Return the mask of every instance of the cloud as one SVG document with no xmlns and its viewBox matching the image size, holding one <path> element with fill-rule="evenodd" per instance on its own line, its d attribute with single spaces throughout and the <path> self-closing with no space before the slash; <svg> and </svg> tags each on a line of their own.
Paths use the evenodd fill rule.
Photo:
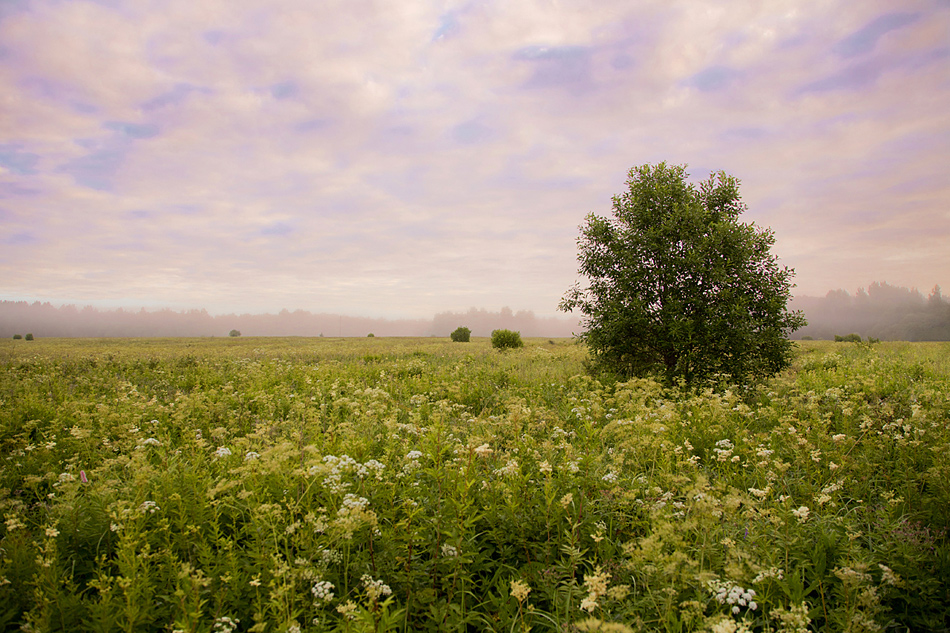
<svg viewBox="0 0 950 633">
<path fill-rule="evenodd" d="M 591 82 L 590 58 L 591 54 L 589 48 L 578 46 L 562 46 L 556 47 L 530 46 L 518 50 L 513 54 L 512 59 L 527 63 L 531 69 L 531 75 L 525 84 L 529 87 L 536 88 L 559 87 L 566 88 L 583 87 Z"/>
<path fill-rule="evenodd" d="M 937 247 L 947 234 L 946 131 L 948 11 L 915 0 L 898 14 L 884 4 L 804 6 L 794 2 L 679 5 L 664 2 L 576 4 L 529 0 L 516 3 L 450 2 L 444 4 L 286 1 L 280 7 L 252 0 L 168 1 L 160 12 L 146 4 L 28 1 L 0 16 L 0 73 L 5 117 L 0 126 L 0 197 L 11 214 L 0 217 L 4 235 L 31 235 L 36 241 L 5 244 L 0 295 L 34 293 L 40 298 L 85 292 L 90 298 L 243 311 L 284 307 L 399 316 L 430 316 L 437 311 L 509 306 L 549 316 L 576 275 L 576 230 L 587 212 L 607 214 L 630 166 L 661 160 L 689 164 L 697 179 L 721 168 L 742 178 L 749 219 L 777 229 L 777 252 L 799 271 L 799 288 L 821 295 L 830 287 L 866 285 L 879 277 L 902 285 L 932 286 L 950 263 Z M 915 272 L 902 253 L 933 252 L 932 267 Z M 896 230 L 909 217 L 921 229 Z"/>
<path fill-rule="evenodd" d="M 684 84 L 694 87 L 703 92 L 712 92 L 722 90 L 728 87 L 740 74 L 736 71 L 730 68 L 722 66 L 712 66 L 701 71 L 691 76 Z"/>
<path fill-rule="evenodd" d="M 36 173 L 35 167 L 39 161 L 40 155 L 33 153 L 21 151 L 17 145 L 0 145 L 0 168 L 2 168 L 16 174 L 26 175 Z"/>
<path fill-rule="evenodd" d="M 875 47 L 879 39 L 890 32 L 912 24 L 920 18 L 920 14 L 914 13 L 895 12 L 882 15 L 877 17 L 860 29 L 837 43 L 832 50 L 839 55 L 845 58 L 849 58 L 871 52 Z"/>
</svg>

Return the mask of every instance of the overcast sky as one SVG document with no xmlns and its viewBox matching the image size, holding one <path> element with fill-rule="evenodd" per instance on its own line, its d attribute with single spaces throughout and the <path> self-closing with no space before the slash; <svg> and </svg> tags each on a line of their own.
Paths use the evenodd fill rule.
<svg viewBox="0 0 950 633">
<path fill-rule="evenodd" d="M 608 215 L 632 165 L 662 161 L 687 165 L 697 181 L 720 169 L 738 177 L 749 210 L 742 218 L 776 231 L 775 253 L 796 272 L 797 294 L 819 295 L 881 281 L 928 291 L 937 283 L 950 287 L 950 2 L 934 0 L 613 1 L 211 0 L 0 0 L 0 298 L 130 307 L 206 308 L 213 313 L 294 310 L 388 317 L 429 317 L 438 311 L 509 307 L 549 316 L 577 277 L 576 237 L 587 212 Z"/>
</svg>

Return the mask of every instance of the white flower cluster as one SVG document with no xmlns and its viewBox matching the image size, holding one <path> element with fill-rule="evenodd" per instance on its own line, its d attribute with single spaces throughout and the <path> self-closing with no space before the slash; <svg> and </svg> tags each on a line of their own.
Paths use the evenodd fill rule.
<svg viewBox="0 0 950 633">
<path fill-rule="evenodd" d="M 739 457 L 732 454 L 735 447 L 729 439 L 723 439 L 716 442 L 716 446 L 713 450 L 716 454 L 717 461 L 724 462 L 729 460 L 734 461 L 738 461 Z"/>
<path fill-rule="evenodd" d="M 774 578 L 781 581 L 784 577 L 784 573 L 782 569 L 771 567 L 770 568 L 759 573 L 753 580 L 753 584 L 758 584 L 769 578 Z"/>
<path fill-rule="evenodd" d="M 342 504 L 347 510 L 360 509 L 365 509 L 369 502 L 365 497 L 359 497 L 356 495 L 347 493 L 344 497 Z M 337 513 L 344 513 L 343 508 Z"/>
<path fill-rule="evenodd" d="M 251 461 L 260 458 L 260 454 L 258 452 L 254 451 L 248 451 L 244 457 L 244 461 Z"/>
<path fill-rule="evenodd" d="M 508 460 L 505 466 L 494 471 L 495 474 L 504 476 L 513 475 L 518 473 L 520 469 L 519 465 L 517 461 L 513 459 Z"/>
<path fill-rule="evenodd" d="M 377 602 L 381 598 L 392 594 L 391 588 L 381 580 L 374 580 L 369 574 L 365 574 L 360 578 L 366 591 L 367 595 L 372 602 Z"/>
<path fill-rule="evenodd" d="M 213 629 L 213 633 L 231 633 L 237 629 L 240 619 L 223 616 L 215 619 L 215 623 Z"/>
<path fill-rule="evenodd" d="M 341 563 L 343 559 L 342 553 L 337 550 L 325 549 L 320 554 L 321 563 L 326 566 L 337 563 Z"/>
<path fill-rule="evenodd" d="M 330 469 L 323 481 L 323 485 L 329 490 L 334 493 L 342 493 L 350 487 L 350 483 L 342 481 L 344 475 L 353 472 L 359 467 L 359 462 L 345 454 L 338 457 L 333 455 L 326 455 L 322 460 Z M 311 474 L 316 474 L 318 471 L 318 467 L 311 468 Z"/>
<path fill-rule="evenodd" d="M 224 458 L 229 456 L 233 453 L 226 447 L 222 446 L 218 447 L 214 454 L 216 458 Z"/>
<path fill-rule="evenodd" d="M 804 506 L 799 507 L 799 508 L 792 510 L 792 514 L 798 519 L 800 523 L 805 523 L 810 515 L 810 511 L 808 507 Z"/>
<path fill-rule="evenodd" d="M 386 465 L 374 459 L 372 459 L 358 466 L 357 473 L 360 477 L 366 477 L 372 472 L 377 480 L 382 481 L 382 473 Z"/>
<path fill-rule="evenodd" d="M 442 544 L 441 549 L 442 555 L 449 558 L 458 556 L 458 552 L 457 548 L 451 545 L 447 544 Z"/>
<path fill-rule="evenodd" d="M 706 583 L 708 588 L 715 598 L 720 604 L 731 605 L 733 614 L 739 614 L 743 608 L 753 611 L 757 609 L 758 605 L 753 599 L 756 594 L 754 590 L 742 588 L 741 586 L 718 580 L 712 580 Z"/>
<path fill-rule="evenodd" d="M 327 581 L 320 581 L 313 585 L 311 591 L 316 601 L 328 602 L 333 599 L 334 595 L 333 591 L 335 587 L 333 584 Z"/>
<path fill-rule="evenodd" d="M 582 601 L 580 607 L 590 613 L 599 606 L 599 600 L 608 592 L 607 588 L 607 584 L 610 579 L 611 574 L 602 571 L 601 567 L 597 567 L 593 573 L 585 574 L 584 583 L 585 588 L 589 593 Z"/>
<path fill-rule="evenodd" d="M 145 500 L 139 507 L 139 511 L 144 514 L 149 513 L 153 513 L 161 509 L 156 502 L 149 500 Z"/>
<path fill-rule="evenodd" d="M 333 455 L 327 455 L 323 457 L 324 467 L 314 466 L 309 469 L 309 475 L 316 475 L 322 472 L 327 473 L 322 484 L 330 491 L 338 494 L 344 492 L 351 487 L 350 483 L 342 480 L 346 474 L 355 474 L 360 477 L 366 477 L 372 474 L 378 480 L 382 480 L 382 474 L 386 467 L 382 462 L 372 459 L 362 464 L 345 454 L 338 457 Z"/>
</svg>

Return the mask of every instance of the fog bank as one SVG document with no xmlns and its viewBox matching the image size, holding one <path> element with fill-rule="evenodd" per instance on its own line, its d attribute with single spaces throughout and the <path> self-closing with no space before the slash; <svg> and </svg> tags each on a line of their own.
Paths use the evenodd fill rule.
<svg viewBox="0 0 950 633">
<path fill-rule="evenodd" d="M 0 337 L 9 338 L 16 334 L 32 333 L 36 337 L 196 337 L 227 336 L 231 330 L 237 330 L 244 336 L 366 337 L 370 332 L 377 336 L 429 336 L 446 337 L 459 326 L 469 327 L 473 336 L 489 336 L 492 330 L 502 328 L 516 330 L 526 337 L 568 337 L 579 328 L 575 319 L 539 318 L 529 311 L 514 312 L 509 308 L 494 312 L 473 308 L 465 313 L 442 312 L 431 319 L 400 319 L 396 320 L 283 310 L 276 314 L 241 314 L 211 315 L 205 310 L 172 311 L 168 309 L 155 311 L 118 309 L 112 310 L 99 310 L 90 306 L 79 308 L 73 305 L 55 306 L 49 303 L 18 301 L 0 301 Z"/>
</svg>

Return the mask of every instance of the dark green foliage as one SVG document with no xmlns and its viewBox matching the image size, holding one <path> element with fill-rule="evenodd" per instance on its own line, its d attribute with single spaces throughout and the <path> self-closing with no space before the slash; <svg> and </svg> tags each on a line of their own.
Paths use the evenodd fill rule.
<svg viewBox="0 0 950 633">
<path fill-rule="evenodd" d="M 375 336 L 375 334 L 371 332 L 367 334 L 368 339 L 369 338 L 374 338 Z"/>
<path fill-rule="evenodd" d="M 524 345 L 519 332 L 504 329 L 494 330 L 491 334 L 491 339 L 492 347 L 498 349 L 520 348 Z"/>
<path fill-rule="evenodd" d="M 470 342 L 471 331 L 468 327 L 460 326 L 454 331 L 450 335 L 450 337 L 453 342 Z"/>
<path fill-rule="evenodd" d="M 613 218 L 590 214 L 578 240 L 580 273 L 589 280 L 586 289 L 576 285 L 562 298 L 561 310 L 578 310 L 585 315 L 583 336 L 598 368 L 626 377 L 660 373 L 669 382 L 700 383 L 724 374 L 739 382 L 776 373 L 789 365 L 792 349 L 788 334 L 806 324 L 802 313 L 787 311 L 793 270 L 780 267 L 770 249 L 775 240 L 772 231 L 739 222 L 739 216 L 746 208 L 739 197 L 739 180 L 720 171 L 698 185 L 688 183 L 685 167 L 663 164 L 634 167 L 629 173 L 626 192 L 613 198 Z"/>
<path fill-rule="evenodd" d="M 23 338 L 22 335 L 18 334 L 14 334 L 13 337 L 14 340 L 19 340 Z"/>
<path fill-rule="evenodd" d="M 229 337 L 238 337 L 242 336 L 240 331 L 236 329 L 232 329 L 229 333 Z"/>
<path fill-rule="evenodd" d="M 834 342 L 855 342 L 859 343 L 862 342 L 862 337 L 858 334 L 853 333 L 843 336 L 839 335 L 835 335 Z"/>
<path fill-rule="evenodd" d="M 30 341 L 34 340 L 34 337 L 32 333 L 27 333 L 25 336 L 25 340 Z"/>
</svg>

